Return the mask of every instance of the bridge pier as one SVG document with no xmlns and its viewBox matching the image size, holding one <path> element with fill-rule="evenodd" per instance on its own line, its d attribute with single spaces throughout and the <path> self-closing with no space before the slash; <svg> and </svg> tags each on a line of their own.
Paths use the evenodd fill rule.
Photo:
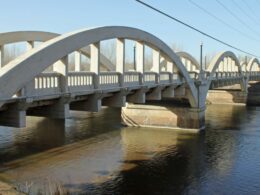
<svg viewBox="0 0 260 195">
<path fill-rule="evenodd" d="M 27 110 L 26 113 L 29 116 L 36 116 L 53 118 L 58 119 L 65 119 L 69 117 L 69 106 L 68 99 L 66 99 L 66 97 L 61 98 L 61 99 L 54 101 L 54 103 L 49 105 L 36 107 L 33 107 Z"/>
<path fill-rule="evenodd" d="M 207 102 L 210 104 L 246 104 L 248 96 L 247 92 L 239 90 L 209 90 L 208 93 L 207 98 Z"/>
<path fill-rule="evenodd" d="M 260 82 L 249 82 L 248 95 L 247 101 L 247 105 L 252 106 L 259 106 L 260 104 Z"/>
<path fill-rule="evenodd" d="M 100 93 L 96 93 L 92 95 L 89 95 L 87 98 L 87 99 L 79 101 L 72 102 L 70 105 L 70 109 L 73 110 L 78 111 L 82 111 L 97 112 L 101 110 L 102 106 L 102 101 L 101 103 L 102 98 L 102 94 Z"/>
<path fill-rule="evenodd" d="M 155 104 L 151 105 L 145 104 L 146 105 L 134 104 L 127 104 L 127 106 L 122 108 L 121 115 L 123 124 L 128 126 L 143 127 L 153 127 L 168 128 L 179 129 L 196 130 L 200 130 L 205 128 L 205 109 L 199 109 L 182 106 L 164 105 L 159 105 L 161 106 Z"/>
<path fill-rule="evenodd" d="M 8 109 L 6 111 L 2 112 L 0 112 L 0 124 L 3 126 L 8 126 L 21 128 L 19 127 L 25 127 L 26 125 L 26 110 L 23 108 L 21 108 L 20 103 L 15 103 L 11 105 L 8 105 Z"/>
</svg>

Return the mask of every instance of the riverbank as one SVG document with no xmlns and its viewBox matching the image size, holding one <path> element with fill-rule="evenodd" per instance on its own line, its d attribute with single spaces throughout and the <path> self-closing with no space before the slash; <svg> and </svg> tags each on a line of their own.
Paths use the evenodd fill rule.
<svg viewBox="0 0 260 195">
<path fill-rule="evenodd" d="M 5 183 L 1 181 L 0 182 L 0 195 L 24 195 L 24 193 L 19 192 L 14 188 L 16 187 L 14 187 L 9 184 Z"/>
</svg>

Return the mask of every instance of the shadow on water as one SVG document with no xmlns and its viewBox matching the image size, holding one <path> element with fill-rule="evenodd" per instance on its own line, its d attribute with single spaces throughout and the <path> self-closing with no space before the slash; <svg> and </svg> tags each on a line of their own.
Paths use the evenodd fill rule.
<svg viewBox="0 0 260 195">
<path fill-rule="evenodd" d="M 186 186 L 195 178 L 200 177 L 198 172 L 194 167 L 198 165 L 203 169 L 203 159 L 197 158 L 201 150 L 201 138 L 204 139 L 200 135 L 191 133 L 185 133 L 177 134 L 171 130 L 165 130 L 151 129 L 147 130 L 143 129 L 138 129 L 126 128 L 122 130 L 121 137 L 124 154 L 123 160 L 119 160 L 121 165 L 116 172 L 110 173 L 112 178 L 102 182 L 74 184 L 73 183 L 65 184 L 65 187 L 71 189 L 84 193 L 97 194 L 123 194 L 168 193 L 180 193 L 184 191 Z"/>
<path fill-rule="evenodd" d="M 218 185 L 204 188 L 207 179 L 214 183 L 214 179 L 229 177 L 237 157 L 236 150 L 238 138 L 236 132 L 247 123 L 254 118 L 247 117 L 248 115 L 253 116 L 254 109 L 248 109 L 242 106 L 226 106 L 222 107 L 216 106 L 209 106 L 208 112 L 207 130 L 199 134 L 179 133 L 168 133 L 165 130 L 159 131 L 124 129 L 121 134 L 124 145 L 123 146 L 125 154 L 120 171 L 115 174 L 113 178 L 107 181 L 99 183 L 65 184 L 67 188 L 78 190 L 85 193 L 104 194 L 188 194 L 195 193 L 208 194 L 209 192 L 222 193 L 231 187 L 223 184 L 222 188 Z M 158 151 L 161 145 L 167 146 L 161 150 L 163 151 Z M 211 179 L 207 178 L 209 174 Z"/>
<path fill-rule="evenodd" d="M 70 119 L 62 120 L 46 118 L 36 117 L 27 117 L 27 128 L 20 128 L 0 127 L 0 163 L 8 162 L 13 160 L 44 151 L 67 144 L 93 137 L 93 136 L 112 131 L 121 127 L 120 120 L 120 109 L 109 108 L 111 109 L 104 109 L 98 113 L 72 112 L 72 116 Z"/>
</svg>

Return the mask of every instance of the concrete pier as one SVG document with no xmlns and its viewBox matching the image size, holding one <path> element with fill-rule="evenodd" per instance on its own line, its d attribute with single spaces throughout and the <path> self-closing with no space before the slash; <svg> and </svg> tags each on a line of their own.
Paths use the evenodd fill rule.
<svg viewBox="0 0 260 195">
<path fill-rule="evenodd" d="M 248 92 L 247 105 L 252 106 L 259 106 L 260 104 L 260 82 L 251 82 L 249 83 Z"/>
<path fill-rule="evenodd" d="M 128 126 L 147 127 L 155 127 L 168 128 L 194 130 L 200 130 L 205 128 L 205 110 L 202 110 L 188 107 L 160 105 L 151 105 L 147 104 L 143 105 L 137 104 L 127 104 L 127 106 L 122 108 L 122 123 Z"/>
<path fill-rule="evenodd" d="M 247 93 L 240 90 L 209 90 L 207 97 L 207 103 L 212 104 L 246 104 L 247 100 Z"/>
</svg>

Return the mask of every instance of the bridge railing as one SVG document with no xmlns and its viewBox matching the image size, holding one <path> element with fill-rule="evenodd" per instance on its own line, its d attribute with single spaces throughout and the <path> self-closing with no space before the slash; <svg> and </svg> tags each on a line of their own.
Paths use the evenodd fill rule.
<svg viewBox="0 0 260 195">
<path fill-rule="evenodd" d="M 184 78 L 183 78 L 177 73 L 172 73 L 172 82 L 174 83 L 178 83 L 176 84 L 184 82 Z"/>
<path fill-rule="evenodd" d="M 240 73 L 238 72 L 215 72 L 213 76 L 213 80 L 229 79 L 236 79 L 241 77 Z"/>
<path fill-rule="evenodd" d="M 99 85 L 101 89 L 108 88 L 116 88 L 121 86 L 122 85 L 122 81 L 120 80 L 121 74 L 117 72 L 100 72 L 99 77 Z"/>
<path fill-rule="evenodd" d="M 159 75 L 157 73 L 153 72 L 145 72 L 143 75 L 143 80 L 144 84 L 149 85 L 154 85 L 159 83 Z"/>
<path fill-rule="evenodd" d="M 169 84 L 173 82 L 172 75 L 172 73 L 168 72 L 160 72 L 159 79 L 160 84 Z"/>
<path fill-rule="evenodd" d="M 196 80 L 199 78 L 199 73 L 198 73 L 194 71 L 190 71 L 189 74 L 191 79 Z"/>
<path fill-rule="evenodd" d="M 125 72 L 123 76 L 124 78 L 123 77 L 124 86 L 126 87 L 130 87 L 137 86 L 142 84 L 142 74 L 139 72 L 132 71 L 128 72 Z"/>
<path fill-rule="evenodd" d="M 24 90 L 24 94 L 28 97 L 33 96 L 41 96 L 59 94 L 65 91 L 73 93 L 74 92 L 78 92 L 91 91 L 97 89 L 105 89 L 125 87 L 132 87 L 136 86 L 145 85 L 151 86 L 159 84 L 172 84 L 170 83 L 180 84 L 184 82 L 184 78 L 177 73 L 163 72 L 158 73 L 152 72 L 146 72 L 142 74 L 139 72 L 134 71 L 126 72 L 122 74 L 118 72 L 100 72 L 99 76 L 94 73 L 85 71 L 78 72 L 69 72 L 66 79 L 62 74 L 53 72 L 49 73 L 45 72 L 40 74 L 36 77 L 29 83 L 25 86 Z"/>
<path fill-rule="evenodd" d="M 250 72 L 249 72 L 248 76 L 249 74 L 249 80 L 260 80 L 260 72 L 256 71 L 252 71 Z"/>
<path fill-rule="evenodd" d="M 24 93 L 28 96 L 40 96 L 57 94 L 61 93 L 61 87 L 60 89 L 61 83 L 61 74 L 57 73 L 41 73 L 25 86 L 24 91 Z"/>
<path fill-rule="evenodd" d="M 82 91 L 93 90 L 94 88 L 94 76 L 95 74 L 90 72 L 82 71 L 80 72 L 69 72 L 68 75 L 68 88 L 70 92 L 77 92 Z"/>
</svg>

